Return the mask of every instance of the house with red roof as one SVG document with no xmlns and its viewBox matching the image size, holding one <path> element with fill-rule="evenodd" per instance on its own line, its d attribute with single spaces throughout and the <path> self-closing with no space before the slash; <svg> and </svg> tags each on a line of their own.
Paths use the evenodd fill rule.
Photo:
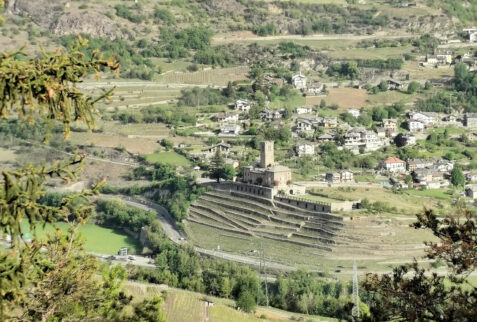
<svg viewBox="0 0 477 322">
<path fill-rule="evenodd" d="M 393 173 L 400 172 L 405 172 L 406 170 L 406 162 L 396 157 L 388 157 L 383 163 L 383 168 L 388 171 Z"/>
</svg>

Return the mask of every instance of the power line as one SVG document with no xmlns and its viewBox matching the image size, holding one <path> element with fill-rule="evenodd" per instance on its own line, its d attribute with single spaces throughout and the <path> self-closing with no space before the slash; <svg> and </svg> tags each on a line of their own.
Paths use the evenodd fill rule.
<svg viewBox="0 0 477 322">
<path fill-rule="evenodd" d="M 352 316 L 354 321 L 358 321 L 359 319 L 359 301 L 360 303 L 359 296 L 358 275 L 356 260 L 354 260 L 353 267 L 353 301 Z"/>
</svg>

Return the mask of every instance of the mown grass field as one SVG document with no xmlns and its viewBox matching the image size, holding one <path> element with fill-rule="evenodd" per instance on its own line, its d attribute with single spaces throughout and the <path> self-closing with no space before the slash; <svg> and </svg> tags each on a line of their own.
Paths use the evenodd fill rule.
<svg viewBox="0 0 477 322">
<path fill-rule="evenodd" d="M 188 159 L 187 159 L 183 156 L 175 152 L 171 151 L 166 151 L 168 152 L 159 152 L 151 154 L 145 156 L 147 162 L 154 164 L 155 163 L 164 163 L 177 166 L 185 166 L 190 165 L 190 163 Z"/>
<path fill-rule="evenodd" d="M 6 149 L 2 148 L 0 148 L 0 162 L 5 162 L 14 161 L 16 157 L 15 158 L 15 153 L 11 150 Z"/>
<path fill-rule="evenodd" d="M 438 189 L 418 190 L 413 189 L 411 190 L 403 190 L 403 193 L 413 196 L 419 196 L 435 198 L 440 199 L 448 200 L 452 198 L 452 194 L 448 194 L 448 190 L 442 189 Z"/>
<path fill-rule="evenodd" d="M 105 254 L 116 254 L 120 247 L 128 247 L 130 251 L 132 250 L 136 253 L 141 253 L 142 247 L 138 241 L 119 230 L 101 227 L 92 223 L 88 223 L 80 227 L 80 231 L 85 241 L 85 249 L 90 252 Z M 37 237 L 41 239 L 45 238 L 48 233 L 52 233 L 56 230 L 52 225 L 48 224 L 44 228 L 40 226 L 36 228 Z M 69 226 L 67 223 L 60 222 L 55 224 L 56 227 L 63 231 L 67 230 Z M 27 221 L 22 221 L 22 227 L 28 231 L 29 231 L 29 226 Z"/>
</svg>

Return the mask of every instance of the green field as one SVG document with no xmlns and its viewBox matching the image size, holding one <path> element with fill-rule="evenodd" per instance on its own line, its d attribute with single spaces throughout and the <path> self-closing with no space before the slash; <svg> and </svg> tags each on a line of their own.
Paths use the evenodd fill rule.
<svg viewBox="0 0 477 322">
<path fill-rule="evenodd" d="M 127 247 L 135 253 L 141 253 L 142 247 L 138 241 L 119 230 L 101 227 L 91 223 L 87 223 L 80 228 L 81 234 L 85 241 L 85 249 L 90 252 L 105 254 L 116 254 L 120 247 Z M 43 239 L 47 233 L 51 233 L 54 231 L 54 227 L 50 224 L 43 227 L 37 227 L 36 231 L 38 238 Z M 67 223 L 59 222 L 54 225 L 63 231 L 67 230 L 69 225 Z M 23 220 L 22 225 L 23 229 L 29 230 L 29 226 L 27 222 Z"/>
<path fill-rule="evenodd" d="M 453 195 L 448 193 L 448 190 L 444 189 L 437 189 L 417 190 L 414 189 L 410 190 L 403 190 L 403 192 L 409 195 L 420 196 L 449 200 L 452 196 Z"/>
<path fill-rule="evenodd" d="M 183 156 L 175 152 L 171 151 L 167 152 L 159 152 L 151 154 L 146 155 L 146 161 L 153 164 L 156 163 L 164 163 L 177 166 L 185 166 L 190 165 L 190 163 L 188 159 Z"/>
</svg>

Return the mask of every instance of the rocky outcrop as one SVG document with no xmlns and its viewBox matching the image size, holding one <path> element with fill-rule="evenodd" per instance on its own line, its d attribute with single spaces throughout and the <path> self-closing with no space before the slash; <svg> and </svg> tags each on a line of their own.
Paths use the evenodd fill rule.
<svg viewBox="0 0 477 322">
<path fill-rule="evenodd" d="M 70 8 L 70 2 L 66 0 L 57 0 L 53 1 L 45 0 L 9 0 L 6 4 L 6 10 L 7 14 L 20 16 L 29 18 L 39 26 L 49 30 L 53 34 L 59 36 L 70 34 L 78 34 L 83 33 L 98 37 L 103 37 L 111 39 L 111 40 L 124 37 L 119 26 L 114 23 L 110 18 L 96 11 L 89 11 L 73 12 Z"/>
<path fill-rule="evenodd" d="M 119 27 L 113 23 L 110 19 L 103 15 L 95 12 L 90 12 L 86 13 L 70 13 L 60 16 L 49 28 L 52 33 L 59 36 L 67 34 L 78 34 L 83 33 L 98 37 L 104 37 L 113 40 L 117 38 L 122 38 L 122 34 Z"/>
</svg>

